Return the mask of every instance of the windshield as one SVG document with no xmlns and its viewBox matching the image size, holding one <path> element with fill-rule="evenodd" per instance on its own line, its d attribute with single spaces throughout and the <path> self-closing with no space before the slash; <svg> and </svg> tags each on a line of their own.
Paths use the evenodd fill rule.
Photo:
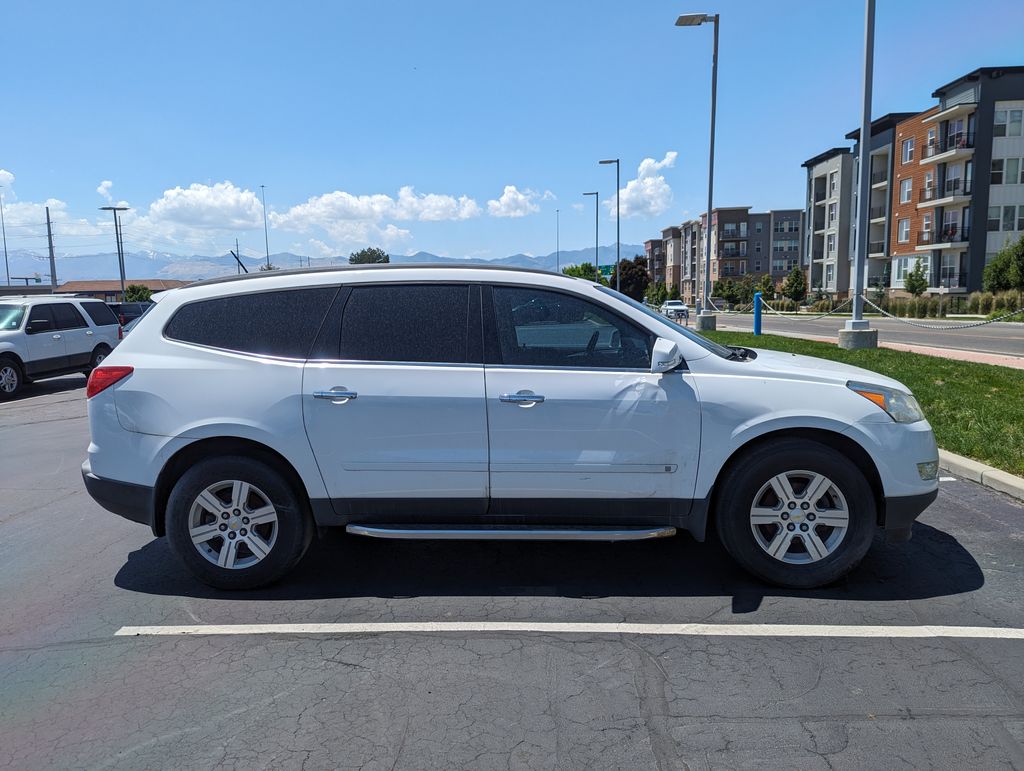
<svg viewBox="0 0 1024 771">
<path fill-rule="evenodd" d="M 0 305 L 0 331 L 9 330 L 15 330 L 19 329 L 24 315 L 24 306 L 20 305 Z"/>
<path fill-rule="evenodd" d="M 668 328 L 673 332 L 680 333 L 706 350 L 723 358 L 734 358 L 734 352 L 725 347 L 711 341 L 699 334 L 683 326 L 673 322 L 664 316 L 639 302 L 623 294 L 604 286 L 596 287 L 602 292 L 626 303 Z"/>
</svg>

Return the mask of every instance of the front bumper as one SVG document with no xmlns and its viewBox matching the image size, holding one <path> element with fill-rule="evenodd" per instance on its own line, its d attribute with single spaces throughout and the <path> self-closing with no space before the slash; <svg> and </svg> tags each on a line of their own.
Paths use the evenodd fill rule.
<svg viewBox="0 0 1024 771">
<path fill-rule="evenodd" d="M 885 531 L 887 540 L 893 542 L 907 541 L 911 539 L 912 526 L 917 517 L 937 498 L 938 489 L 924 493 L 906 496 L 891 496 L 884 499 L 884 507 L 881 513 L 881 522 Z"/>
<path fill-rule="evenodd" d="M 155 505 L 155 490 L 151 487 L 98 477 L 92 473 L 89 460 L 82 463 L 82 475 L 87 491 L 94 500 L 105 509 L 131 521 L 149 525 L 155 536 L 160 534 L 156 528 Z"/>
</svg>

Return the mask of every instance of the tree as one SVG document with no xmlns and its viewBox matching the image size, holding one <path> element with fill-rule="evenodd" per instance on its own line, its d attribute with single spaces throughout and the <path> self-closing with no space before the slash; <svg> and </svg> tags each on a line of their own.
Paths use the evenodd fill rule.
<svg viewBox="0 0 1024 771">
<path fill-rule="evenodd" d="M 657 282 L 649 285 L 646 291 L 645 296 L 650 306 L 659 307 L 665 302 L 668 297 L 668 293 L 665 284 L 661 282 Z"/>
<path fill-rule="evenodd" d="M 1015 244 L 1008 243 L 996 254 L 985 268 L 983 275 L 983 284 L 985 291 L 995 292 L 1013 289 L 1024 292 L 1024 235 Z"/>
<path fill-rule="evenodd" d="M 680 294 L 679 289 L 677 285 L 674 284 L 668 288 L 667 297 L 668 300 L 680 300 Z"/>
<path fill-rule="evenodd" d="M 744 275 L 742 279 L 736 283 L 735 300 L 733 301 L 743 305 L 750 304 L 753 300 L 753 296 L 756 289 L 753 275 L 748 273 Z"/>
<path fill-rule="evenodd" d="M 756 289 L 761 292 L 766 299 L 774 299 L 776 288 L 775 282 L 770 273 L 766 273 L 761 276 Z"/>
<path fill-rule="evenodd" d="M 735 302 L 737 297 L 737 288 L 731 278 L 724 278 L 714 283 L 712 291 L 712 297 L 721 298 L 728 302 Z"/>
<path fill-rule="evenodd" d="M 125 290 L 125 302 L 149 302 L 152 295 L 152 290 L 145 286 L 140 284 L 129 284 Z"/>
<path fill-rule="evenodd" d="M 803 271 L 798 267 L 794 266 L 783 283 L 781 291 L 784 296 L 796 302 L 803 300 L 806 294 L 806 280 Z"/>
<path fill-rule="evenodd" d="M 390 263 L 390 256 L 380 248 L 372 247 L 368 247 L 352 253 L 349 256 L 349 264 L 377 264 Z"/>
<path fill-rule="evenodd" d="M 591 263 L 585 262 L 578 265 L 572 265 L 562 269 L 562 273 L 568 276 L 580 278 L 590 281 L 603 283 L 599 274 L 598 269 Z"/>
<path fill-rule="evenodd" d="M 881 305 L 881 304 L 885 298 L 885 284 L 882 277 L 877 277 L 875 282 L 872 286 L 872 301 L 877 305 Z"/>
<path fill-rule="evenodd" d="M 617 270 L 611 275 L 610 286 L 620 286 L 622 293 L 635 300 L 643 298 L 650 283 L 650 278 L 647 271 L 645 258 L 638 255 L 632 260 L 621 260 Z M 616 275 L 621 271 L 621 279 Z"/>
<path fill-rule="evenodd" d="M 916 298 L 920 296 L 928 287 L 928 278 L 924 266 L 924 260 L 918 259 L 912 271 L 904 277 L 904 289 Z"/>
</svg>

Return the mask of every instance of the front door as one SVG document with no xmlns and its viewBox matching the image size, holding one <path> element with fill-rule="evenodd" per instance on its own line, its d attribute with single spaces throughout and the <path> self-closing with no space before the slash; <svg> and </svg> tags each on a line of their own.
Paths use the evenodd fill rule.
<svg viewBox="0 0 1024 771">
<path fill-rule="evenodd" d="M 52 371 L 61 370 L 67 367 L 67 360 L 63 333 L 57 327 L 51 304 L 39 304 L 31 307 L 26 327 L 27 345 L 30 359 L 26 363 L 26 373 L 30 376 L 40 376 Z"/>
<path fill-rule="evenodd" d="M 479 286 L 453 284 L 381 284 L 343 289 L 337 303 L 344 303 L 343 312 L 332 311 L 324 325 L 340 323 L 340 330 L 322 330 L 321 339 L 337 331 L 332 352 L 317 351 L 305 366 L 303 382 L 303 415 L 306 431 L 337 513 L 369 520 L 408 522 L 419 516 L 471 516 L 485 513 L 487 502 L 487 423 L 480 335 Z"/>
<path fill-rule="evenodd" d="M 651 348 L 656 336 L 599 302 L 576 295 L 526 286 L 497 285 L 484 295 L 487 410 L 489 423 L 491 510 L 492 514 L 539 515 L 566 522 L 607 514 L 621 521 L 666 514 L 673 501 L 692 497 L 696 475 L 700 430 L 698 402 L 690 376 L 684 371 L 650 374 Z"/>
</svg>

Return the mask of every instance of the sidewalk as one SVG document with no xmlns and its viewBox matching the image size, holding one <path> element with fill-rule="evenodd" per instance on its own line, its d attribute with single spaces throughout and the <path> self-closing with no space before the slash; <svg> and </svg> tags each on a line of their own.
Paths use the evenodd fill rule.
<svg viewBox="0 0 1024 771">
<path fill-rule="evenodd" d="M 975 351 L 879 341 L 879 347 L 937 357 L 969 362 L 988 364 L 1024 370 L 1024 357 L 1000 354 L 977 352 Z M 803 334 L 795 332 L 773 331 L 767 334 L 837 344 L 837 337 Z M 750 332 L 749 328 L 734 326 L 722 321 L 722 317 L 719 317 L 718 328 L 724 331 L 733 331 Z"/>
</svg>

